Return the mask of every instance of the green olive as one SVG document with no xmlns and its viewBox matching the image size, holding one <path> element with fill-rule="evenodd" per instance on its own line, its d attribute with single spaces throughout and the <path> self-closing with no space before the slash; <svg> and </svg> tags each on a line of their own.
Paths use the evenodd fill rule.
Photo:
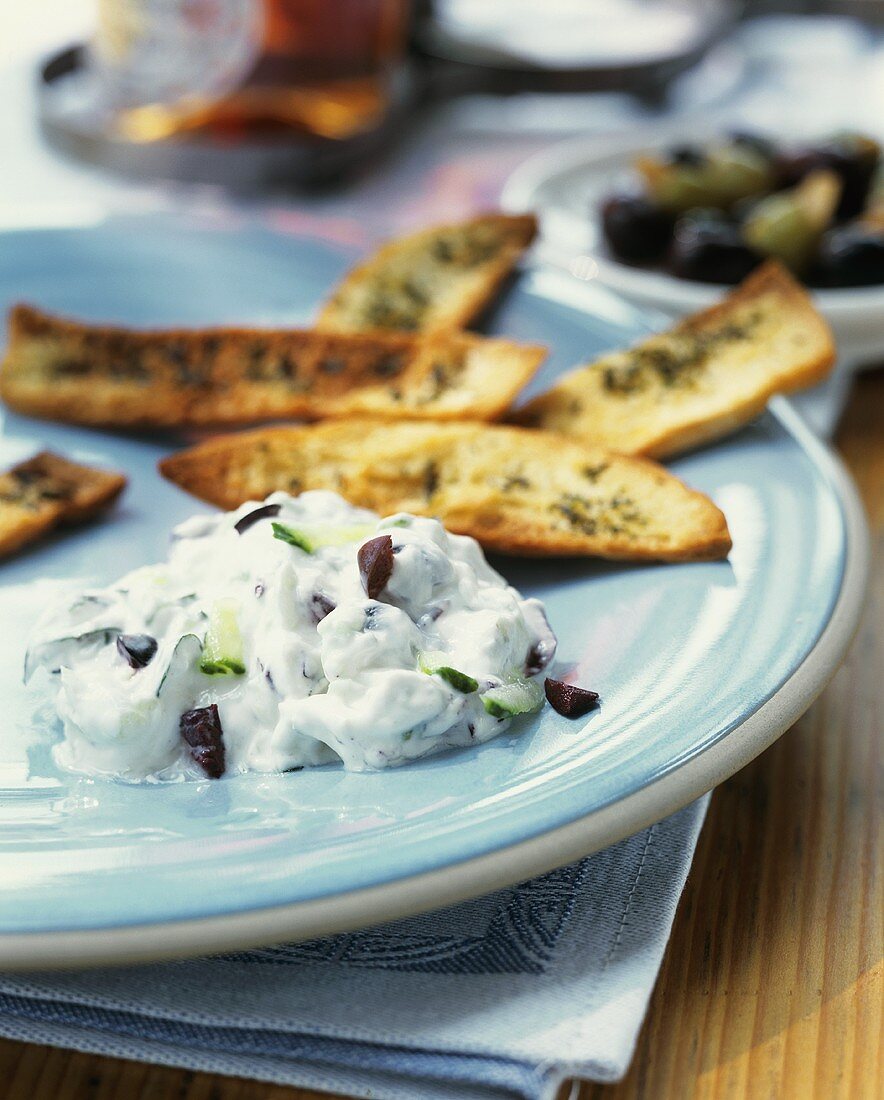
<svg viewBox="0 0 884 1100">
<path fill-rule="evenodd" d="M 774 194 L 760 201 L 743 226 L 743 238 L 748 245 L 764 255 L 777 258 L 794 272 L 799 273 L 805 269 L 815 249 L 819 236 L 804 211 L 789 194 Z"/>
<path fill-rule="evenodd" d="M 707 149 L 703 155 L 689 161 L 678 160 L 668 161 L 644 156 L 637 161 L 637 167 L 644 179 L 650 197 L 663 208 L 676 213 L 697 207 L 727 209 L 740 200 L 766 191 L 773 184 L 773 169 L 770 160 L 759 151 L 743 144 L 735 143 Z"/>
<path fill-rule="evenodd" d="M 771 194 L 759 200 L 744 221 L 742 231 L 744 241 L 752 248 L 764 255 L 778 259 L 797 274 L 802 274 L 811 263 L 822 234 L 830 223 L 838 203 L 841 189 L 839 180 L 833 172 L 823 170 L 812 173 L 797 186 L 789 190 Z"/>
</svg>

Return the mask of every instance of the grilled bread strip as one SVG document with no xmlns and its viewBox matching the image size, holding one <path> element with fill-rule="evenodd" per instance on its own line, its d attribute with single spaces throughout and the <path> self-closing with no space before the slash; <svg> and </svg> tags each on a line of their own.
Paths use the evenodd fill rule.
<svg viewBox="0 0 884 1100">
<path fill-rule="evenodd" d="M 767 263 L 716 306 L 687 318 L 669 331 L 656 335 L 625 351 L 615 352 L 563 376 L 556 385 L 513 415 L 518 424 L 562 433 L 584 442 L 620 452 L 658 457 L 669 456 L 733 432 L 761 412 L 772 395 L 809 387 L 827 376 L 835 360 L 835 350 L 830 330 L 802 287 L 779 264 Z"/>
<path fill-rule="evenodd" d="M 162 474 L 199 498 L 229 509 L 279 489 L 295 493 L 312 489 L 334 490 L 352 502 L 386 514 L 403 511 L 439 517 L 451 531 L 472 535 L 489 550 L 530 556 L 585 555 L 616 559 L 686 561 L 726 557 L 731 545 L 725 518 L 712 502 L 651 461 L 618 456 L 559 437 L 524 429 L 465 423 L 439 424 L 348 420 L 303 427 L 280 427 L 217 437 L 161 461 Z"/>
<path fill-rule="evenodd" d="M 18 464 L 0 474 L 0 557 L 10 555 L 27 544 L 38 539 L 57 526 L 81 523 L 91 518 L 114 500 L 126 486 L 126 478 L 121 475 L 78 464 L 50 452 L 41 452 L 29 460 Z"/>
<path fill-rule="evenodd" d="M 346 332 L 372 330 L 429 331 L 463 327 L 472 321 L 489 302 L 535 236 L 538 227 L 532 215 L 513 216 L 490 214 L 457 224 L 435 227 L 386 243 L 345 277 L 319 315 L 317 326 L 326 331 Z"/>
<path fill-rule="evenodd" d="M 9 345 L 0 372 L 0 393 L 8 405 L 30 415 L 82 424 L 124 427 L 166 427 L 246 424 L 274 418 L 314 419 L 359 414 L 393 418 L 490 419 L 501 416 L 544 358 L 544 349 L 459 332 L 417 339 L 399 334 L 339 334 L 302 330 L 206 329 L 202 330 L 134 331 L 120 327 L 87 325 L 57 318 L 20 304 L 9 313 Z"/>
</svg>

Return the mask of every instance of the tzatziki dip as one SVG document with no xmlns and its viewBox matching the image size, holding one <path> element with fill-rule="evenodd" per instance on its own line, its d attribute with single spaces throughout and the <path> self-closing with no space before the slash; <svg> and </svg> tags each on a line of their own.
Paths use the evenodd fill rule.
<svg viewBox="0 0 884 1100">
<path fill-rule="evenodd" d="M 448 533 L 437 520 L 400 514 L 384 518 L 350 505 L 334 493 L 315 491 L 293 498 L 282 491 L 226 514 L 195 517 L 174 529 L 168 562 L 136 569 L 106 588 L 87 591 L 42 619 L 30 641 L 24 676 L 42 667 L 53 675 L 64 736 L 53 751 L 61 768 L 133 781 L 251 772 L 274 773 L 338 761 L 351 771 L 387 768 L 446 748 L 483 742 L 507 729 L 515 716 L 541 709 L 544 693 L 534 678 L 553 658 L 556 642 L 539 600 L 525 599 L 489 565 L 475 540 Z"/>
</svg>

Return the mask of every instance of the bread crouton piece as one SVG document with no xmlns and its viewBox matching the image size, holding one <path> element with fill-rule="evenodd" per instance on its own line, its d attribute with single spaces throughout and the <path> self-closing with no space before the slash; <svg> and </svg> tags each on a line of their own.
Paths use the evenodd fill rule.
<svg viewBox="0 0 884 1100">
<path fill-rule="evenodd" d="M 489 550 L 527 556 L 584 555 L 626 560 L 693 561 L 726 557 L 731 545 L 725 517 L 709 499 L 649 460 L 617 456 L 567 439 L 525 429 L 464 423 L 440 424 L 351 420 L 301 427 L 281 427 L 217 437 L 161 461 L 162 474 L 200 498 L 230 510 L 249 499 L 261 500 L 272 491 L 334 490 L 355 504 L 387 514 L 400 511 L 439 517 L 450 530 L 473 536 Z"/>
<path fill-rule="evenodd" d="M 41 452 L 34 457 L 0 473 L 0 557 L 5 557 L 43 536 L 55 527 L 81 523 L 90 519 L 114 501 L 126 485 L 126 478 L 122 475 L 75 463 L 51 452 Z"/>
<path fill-rule="evenodd" d="M 387 242 L 345 276 L 319 315 L 317 326 L 326 331 L 347 332 L 371 330 L 426 332 L 465 327 L 484 309 L 538 232 L 534 215 L 511 216 L 490 213 L 458 224 L 435 227 Z"/>
<path fill-rule="evenodd" d="M 812 386 L 825 378 L 836 360 L 832 334 L 807 293 L 779 264 L 767 263 L 717 305 L 685 319 L 670 330 L 651 337 L 628 350 L 615 352 L 563 376 L 553 387 L 513 415 L 514 423 L 561 433 L 586 443 L 621 452 L 664 458 L 729 434 L 759 414 L 771 396 Z"/>
<path fill-rule="evenodd" d="M 302 330 L 205 329 L 201 330 L 135 331 L 122 327 L 87 325 L 55 317 L 21 304 L 9 313 L 9 343 L 0 372 L 0 394 L 9 406 L 25 414 L 86 425 L 159 428 L 248 424 L 276 418 L 317 419 L 358 414 L 394 418 L 491 419 L 502 415 L 545 357 L 546 349 L 458 332 L 417 339 L 396 334 L 339 334 Z"/>
</svg>

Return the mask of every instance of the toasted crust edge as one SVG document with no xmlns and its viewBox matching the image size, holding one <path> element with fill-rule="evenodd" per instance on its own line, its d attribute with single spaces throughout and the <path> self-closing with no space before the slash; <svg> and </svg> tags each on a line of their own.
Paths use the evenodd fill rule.
<svg viewBox="0 0 884 1100">
<path fill-rule="evenodd" d="M 590 553 L 563 531 L 558 541 L 551 541 L 548 532 L 534 533 L 522 523 L 516 527 L 504 520 L 494 526 L 462 521 L 451 513 L 441 516 L 447 530 L 472 536 L 486 549 L 509 556 L 556 558 L 601 558 L 614 561 L 645 562 L 653 561 L 674 563 L 723 560 L 727 556 L 733 545 L 726 518 L 721 509 L 705 494 L 688 486 L 682 479 L 666 470 L 666 476 L 679 484 L 691 500 L 701 501 L 709 519 L 709 529 L 705 538 L 696 540 L 690 547 L 633 552 L 610 541 L 601 543 Z M 223 491 L 223 464 L 217 460 L 229 454 L 230 435 L 223 435 L 197 444 L 160 460 L 157 467 L 162 476 L 198 498 L 225 509 L 237 508 L 243 502 L 236 494 Z M 272 427 L 236 434 L 243 445 L 260 444 L 270 434 L 304 430 L 290 427 Z M 661 468 L 654 460 L 638 456 L 622 455 L 587 447 L 596 456 L 604 454 L 644 468 L 657 474 Z M 504 430 L 534 435 L 548 435 L 553 442 L 559 436 L 531 429 L 506 426 Z M 201 468 L 192 461 L 196 456 L 205 459 L 202 469 L 214 468 L 213 476 L 193 476 Z M 569 446 L 583 446 L 572 437 L 562 437 Z"/>
<path fill-rule="evenodd" d="M 113 503 L 127 485 L 127 479 L 123 474 L 73 462 L 54 452 L 42 450 L 30 459 L 0 471 L 5 474 L 24 467 L 39 464 L 58 468 L 57 473 L 71 479 L 82 478 L 84 485 L 79 485 L 73 498 L 45 509 L 42 514 L 24 518 L 16 529 L 0 537 L 0 558 L 7 558 L 40 539 L 58 527 L 78 525 L 87 522 Z M 0 511 L 4 507 L 0 501 Z"/>
<path fill-rule="evenodd" d="M 337 328 L 334 318 L 337 296 L 349 287 L 370 278 L 376 266 L 399 253 L 405 243 L 410 245 L 423 240 L 429 241 L 438 233 L 482 222 L 506 223 L 522 230 L 520 243 L 509 245 L 495 261 L 486 265 L 486 285 L 470 295 L 464 295 L 460 308 L 445 320 L 418 330 L 422 335 L 429 335 L 450 329 L 465 328 L 483 313 L 493 299 L 524 253 L 537 236 L 539 225 L 537 216 L 530 213 L 513 215 L 491 212 L 466 219 L 462 222 L 445 223 L 401 237 L 385 241 L 365 259 L 349 270 L 335 287 L 317 314 L 315 326 L 322 331 L 353 331 Z M 388 334 L 395 330 L 365 327 L 358 331 L 374 334 Z"/>
<path fill-rule="evenodd" d="M 772 379 L 768 386 L 754 398 L 737 404 L 726 413 L 710 420 L 696 421 L 662 434 L 658 439 L 636 453 L 655 458 L 671 457 L 675 454 L 703 445 L 739 429 L 763 412 L 772 396 L 794 393 L 820 383 L 831 373 L 836 361 L 837 352 L 832 328 L 814 304 L 811 294 L 778 262 L 770 260 L 764 263 L 723 300 L 692 318 L 703 326 L 716 322 L 733 308 L 752 301 L 773 289 L 788 301 L 796 303 L 797 307 L 815 326 L 826 347 L 826 351 L 800 369 L 778 379 Z"/>
<path fill-rule="evenodd" d="M 160 399 L 174 411 L 132 411 L 133 394 L 116 392 L 94 403 L 74 401 L 91 385 L 89 380 L 55 386 L 46 381 L 35 395 L 8 366 L 17 342 L 48 337 L 79 339 L 94 332 L 108 339 L 120 334 L 137 342 L 161 341 L 171 343 L 209 338 L 247 340 L 253 337 L 274 341 L 289 336 L 309 336 L 313 329 L 257 329 L 223 326 L 194 329 L 176 328 L 130 328 L 124 325 L 83 322 L 49 313 L 26 303 L 17 303 L 9 309 L 7 350 L 0 365 L 0 396 L 9 407 L 25 414 L 61 422 L 92 426 L 138 429 L 231 428 L 284 419 L 311 421 L 369 416 L 391 420 L 411 419 L 438 422 L 465 420 L 497 420 L 507 412 L 515 395 L 528 383 L 549 353 L 546 347 L 449 329 L 413 334 L 380 330 L 368 332 L 315 332 L 319 344 L 351 346 L 356 353 L 366 345 L 377 344 L 380 351 L 411 356 L 409 365 L 431 353 L 435 344 L 456 343 L 466 349 L 491 355 L 509 351 L 506 389 L 478 394 L 468 408 L 444 409 L 436 405 L 360 406 L 360 398 L 375 388 L 355 380 L 350 390 L 334 395 L 294 393 L 287 409 L 278 405 L 252 414 L 229 415 L 217 409 L 204 416 L 202 407 L 212 407 L 211 399 L 201 404 L 198 393 L 154 379 L 146 383 L 139 410 L 147 405 L 152 386 L 163 395 Z M 245 378 L 234 381 L 234 386 L 252 384 Z M 180 404 L 172 404 L 173 397 L 180 397 Z M 101 377 L 90 381 L 101 386 Z"/>
<path fill-rule="evenodd" d="M 836 362 L 837 352 L 831 327 L 813 303 L 811 294 L 777 261 L 770 260 L 764 263 L 717 303 L 685 318 L 666 331 L 681 331 L 716 326 L 722 317 L 727 318 L 733 309 L 752 301 L 773 289 L 794 303 L 815 325 L 827 350 L 804 367 L 778 379 L 773 379 L 765 389 L 713 418 L 698 417 L 674 428 L 659 432 L 652 440 L 633 450 L 622 449 L 620 453 L 657 459 L 670 458 L 732 434 L 761 414 L 773 396 L 794 393 L 820 383 L 827 378 Z M 510 422 L 519 425 L 534 403 L 533 401 L 514 412 Z M 570 439 L 579 439 L 579 434 L 545 429 Z M 563 378 L 591 368 L 591 363 L 562 375 Z M 542 403 L 545 393 L 533 400 Z"/>
</svg>

